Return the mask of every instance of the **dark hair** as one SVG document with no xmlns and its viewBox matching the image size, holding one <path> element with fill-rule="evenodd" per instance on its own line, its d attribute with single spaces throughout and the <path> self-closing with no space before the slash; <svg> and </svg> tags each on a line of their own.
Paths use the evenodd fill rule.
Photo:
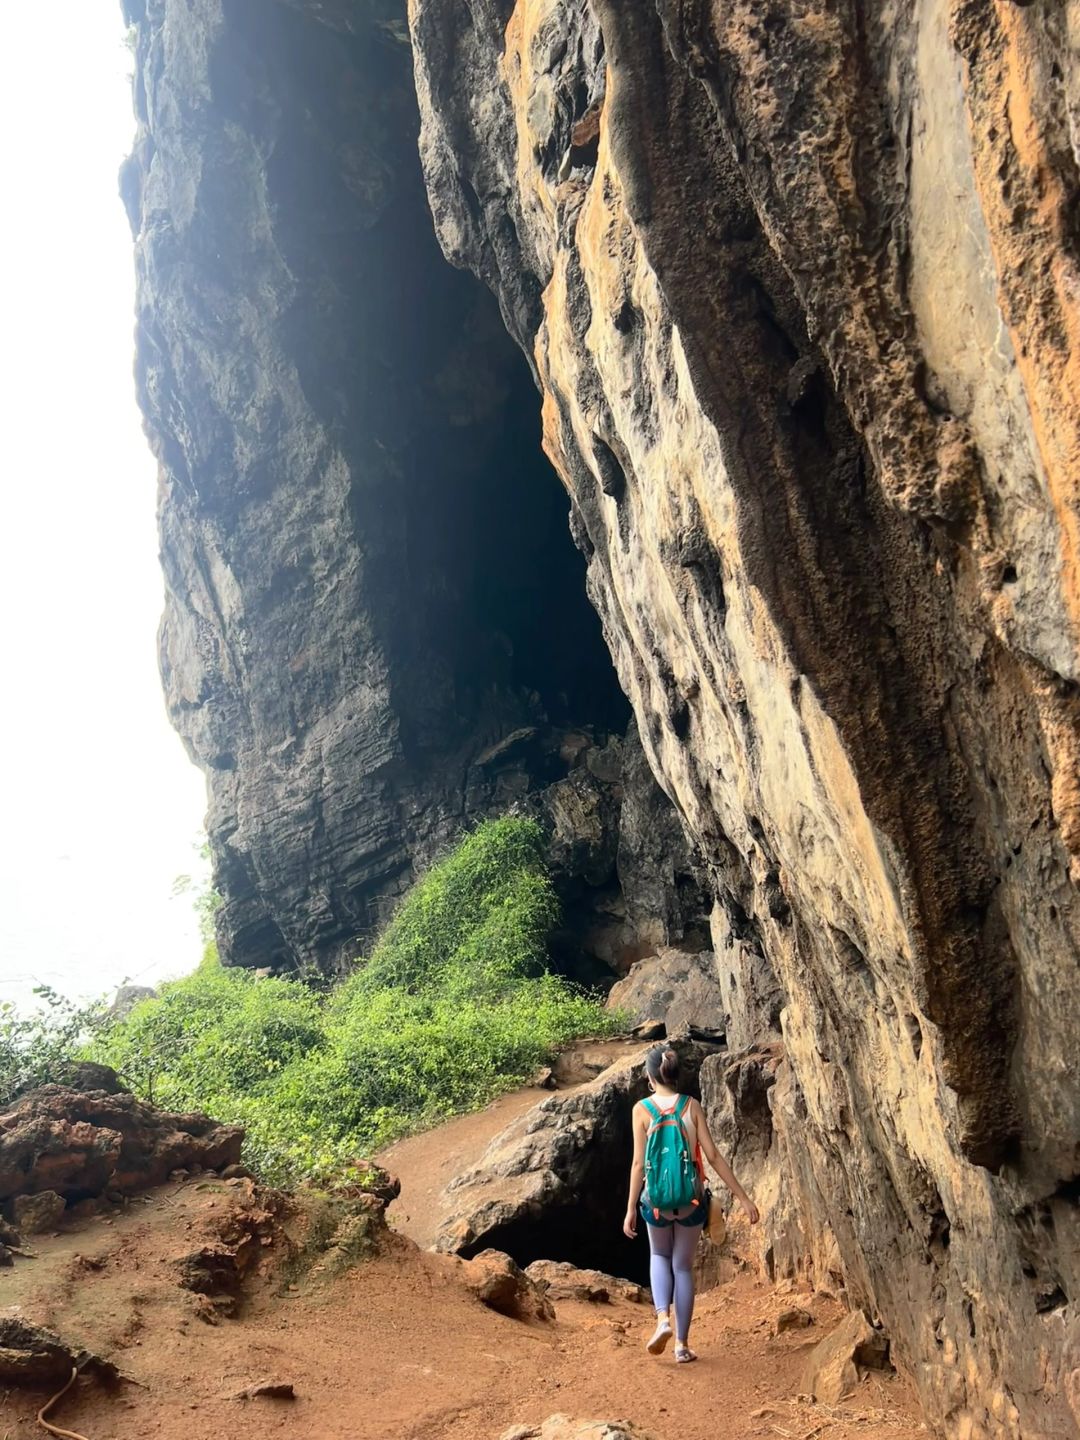
<svg viewBox="0 0 1080 1440">
<path fill-rule="evenodd" d="M 647 1072 L 652 1080 L 672 1088 L 677 1088 L 679 1079 L 679 1056 L 673 1048 L 659 1046 L 650 1050 L 646 1058 Z"/>
</svg>

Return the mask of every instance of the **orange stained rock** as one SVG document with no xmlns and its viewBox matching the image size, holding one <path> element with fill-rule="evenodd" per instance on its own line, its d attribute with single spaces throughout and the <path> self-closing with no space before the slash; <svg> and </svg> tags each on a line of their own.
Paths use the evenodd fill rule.
<svg viewBox="0 0 1080 1440">
<path fill-rule="evenodd" d="M 1039 72 L 1029 13 L 1004 0 L 993 0 L 993 23 L 988 26 L 960 2 L 953 5 L 953 35 L 966 61 L 966 102 L 971 134 L 975 178 L 997 269 L 1000 309 L 1011 336 L 1060 533 L 1063 599 L 1075 631 L 1080 636 L 1080 280 L 1065 226 L 1075 198 L 1069 193 L 1050 148 L 1051 125 L 1037 113 L 1045 80 Z"/>
</svg>

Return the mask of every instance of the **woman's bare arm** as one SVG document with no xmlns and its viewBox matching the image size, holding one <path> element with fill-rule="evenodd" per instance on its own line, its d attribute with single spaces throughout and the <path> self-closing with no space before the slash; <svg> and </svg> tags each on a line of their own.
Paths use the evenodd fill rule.
<svg viewBox="0 0 1080 1440">
<path fill-rule="evenodd" d="M 728 1187 L 743 1207 L 751 1224 L 756 1224 L 760 1216 L 757 1208 L 737 1179 L 729 1164 L 717 1149 L 712 1139 L 702 1107 L 696 1099 L 691 1099 L 691 1110 L 702 1151 L 723 1184 Z"/>
<path fill-rule="evenodd" d="M 632 1121 L 634 1140 L 634 1150 L 630 1173 L 628 1204 L 623 1229 L 631 1239 L 637 1235 L 638 1203 L 644 1183 L 646 1142 L 648 1127 L 648 1118 L 640 1103 L 633 1108 Z"/>
</svg>

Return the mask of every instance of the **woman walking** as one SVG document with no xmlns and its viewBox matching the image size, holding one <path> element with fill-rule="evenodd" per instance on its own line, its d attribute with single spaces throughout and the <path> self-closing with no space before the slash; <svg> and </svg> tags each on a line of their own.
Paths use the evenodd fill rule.
<svg viewBox="0 0 1080 1440">
<path fill-rule="evenodd" d="M 759 1222 L 757 1209 L 712 1141 L 699 1101 L 679 1092 L 679 1059 L 675 1049 L 658 1047 L 649 1052 L 645 1064 L 653 1097 L 636 1103 L 632 1115 L 634 1150 L 624 1231 L 629 1238 L 636 1238 L 639 1212 L 646 1223 L 650 1247 L 650 1280 L 658 1324 L 646 1348 L 655 1355 L 662 1354 L 673 1335 L 669 1312 L 674 1301 L 675 1323 L 675 1361 L 686 1364 L 698 1358 L 687 1344 L 694 1306 L 693 1258 L 708 1211 L 700 1159 L 702 1154 L 741 1204 L 751 1224 Z"/>
</svg>

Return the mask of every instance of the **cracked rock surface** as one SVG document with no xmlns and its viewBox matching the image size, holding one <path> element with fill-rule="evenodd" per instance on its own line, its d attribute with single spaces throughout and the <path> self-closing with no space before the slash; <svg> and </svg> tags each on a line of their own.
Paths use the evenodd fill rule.
<svg viewBox="0 0 1080 1440">
<path fill-rule="evenodd" d="M 767 1209 L 763 1261 L 837 1286 L 889 1331 L 895 1356 L 915 1374 L 930 1417 L 950 1435 L 1080 1434 L 1079 1094 L 1072 1058 L 1080 1028 L 1076 879 L 1080 877 L 1077 299 L 1080 277 L 1070 217 L 1078 202 L 1076 4 L 745 0 L 714 7 L 692 0 L 414 0 L 410 7 L 426 182 L 443 251 L 487 280 L 541 381 L 545 448 L 568 490 L 589 587 L 651 764 L 704 856 L 716 900 L 713 929 L 733 1051 L 763 1049 L 719 1088 Z"/>
</svg>

